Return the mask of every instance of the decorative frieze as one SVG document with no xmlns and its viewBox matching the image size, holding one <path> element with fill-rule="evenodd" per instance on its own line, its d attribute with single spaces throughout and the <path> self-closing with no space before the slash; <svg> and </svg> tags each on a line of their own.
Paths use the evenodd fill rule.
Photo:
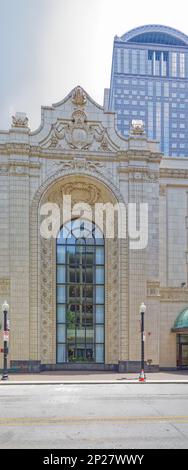
<svg viewBox="0 0 188 470">
<path fill-rule="evenodd" d="M 98 162 L 90 161 L 85 159 L 79 158 L 74 158 L 73 160 L 59 161 L 54 162 L 54 167 L 58 167 L 59 170 L 82 170 L 86 171 L 88 170 L 94 172 L 100 172 L 104 169 L 104 165 L 102 162 Z"/>
<path fill-rule="evenodd" d="M 184 287 L 180 288 L 172 287 L 167 287 L 165 288 L 160 288 L 160 300 L 163 302 L 188 302 L 188 289 Z"/>
<path fill-rule="evenodd" d="M 132 181 L 138 183 L 140 182 L 143 183 L 145 182 L 150 183 L 158 182 L 159 180 L 159 172 L 157 171 L 145 171 L 147 170 L 140 168 L 141 169 L 133 168 L 129 169 L 128 168 L 129 177 L 129 181 Z"/>
<path fill-rule="evenodd" d="M 160 287 L 160 282 L 156 281 L 148 281 L 147 284 L 147 296 L 150 297 L 159 297 L 161 302 L 188 302 L 188 289 L 185 287 L 177 288 L 179 287 Z"/>
</svg>

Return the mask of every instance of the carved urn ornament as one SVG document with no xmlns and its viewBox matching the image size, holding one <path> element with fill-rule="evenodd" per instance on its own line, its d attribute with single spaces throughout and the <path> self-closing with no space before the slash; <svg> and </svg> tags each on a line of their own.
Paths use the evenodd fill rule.
<svg viewBox="0 0 188 470">
<path fill-rule="evenodd" d="M 141 135 L 145 134 L 145 129 L 144 122 L 141 120 L 132 120 L 131 133 L 131 134 L 136 135 Z"/>
<path fill-rule="evenodd" d="M 28 119 L 26 113 L 21 112 L 17 112 L 14 117 L 13 115 L 12 118 L 12 127 L 15 128 L 28 128 Z"/>
</svg>

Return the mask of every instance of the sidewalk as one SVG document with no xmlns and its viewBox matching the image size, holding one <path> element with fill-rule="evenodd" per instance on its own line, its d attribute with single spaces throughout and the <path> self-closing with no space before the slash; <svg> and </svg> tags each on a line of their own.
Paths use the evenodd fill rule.
<svg viewBox="0 0 188 470">
<path fill-rule="evenodd" d="M 13 385 L 26 384 L 31 385 L 36 384 L 40 385 L 51 384 L 121 384 L 130 383 L 135 384 L 139 383 L 139 373 L 120 373 L 102 372 L 64 371 L 56 371 L 54 372 L 43 372 L 39 374 L 10 374 L 8 381 L 0 381 L 0 385 Z M 169 371 L 165 372 L 158 372 L 152 373 L 150 372 L 146 374 L 146 383 L 188 383 L 188 371 Z"/>
</svg>

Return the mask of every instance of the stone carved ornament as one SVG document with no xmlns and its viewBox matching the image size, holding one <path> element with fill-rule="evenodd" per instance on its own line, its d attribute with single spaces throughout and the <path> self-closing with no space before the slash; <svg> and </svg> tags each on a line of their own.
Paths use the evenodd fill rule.
<svg viewBox="0 0 188 470">
<path fill-rule="evenodd" d="M 84 111 L 79 108 L 72 113 L 71 120 L 67 121 L 63 120 L 58 120 L 52 127 L 50 135 L 42 144 L 43 147 L 51 149 L 64 149 L 81 150 L 108 151 L 117 151 L 118 147 L 114 144 L 112 142 L 109 137 L 105 128 L 100 124 L 88 124 L 87 117 Z"/>
<path fill-rule="evenodd" d="M 18 112 L 14 115 L 16 116 L 12 116 L 12 127 L 15 128 L 28 128 L 28 119 L 25 113 Z"/>
<path fill-rule="evenodd" d="M 138 172 L 134 171 L 136 172 L 130 172 L 129 175 L 129 180 L 132 181 L 130 180 L 137 182 L 148 182 L 152 183 L 160 181 L 159 180 L 159 173 L 156 171 L 151 171 L 153 172 L 147 171 L 149 172 L 144 172 L 142 171 Z"/>
<path fill-rule="evenodd" d="M 71 201 L 72 205 L 76 204 L 80 202 L 83 202 L 91 206 L 98 202 L 100 202 L 103 200 L 101 192 L 98 187 L 90 183 L 86 183 L 85 181 L 81 180 L 74 183 L 66 183 L 60 184 L 53 190 L 49 193 L 48 198 L 48 202 L 56 202 L 60 207 L 62 202 L 64 194 L 65 195 L 71 196 Z"/>
<path fill-rule="evenodd" d="M 73 204 L 77 203 L 81 201 L 82 203 L 82 201 L 90 205 L 94 204 L 100 200 L 101 198 L 101 193 L 95 186 L 91 184 L 87 184 L 84 182 L 79 182 L 75 184 L 71 183 L 65 184 L 62 189 L 62 195 L 71 195 L 72 201 Z"/>
<path fill-rule="evenodd" d="M 87 101 L 86 96 L 84 92 L 80 86 L 78 86 L 73 92 L 72 96 L 72 100 L 73 104 L 75 104 L 77 106 L 83 106 L 85 105 Z"/>
<path fill-rule="evenodd" d="M 141 120 L 132 120 L 131 130 L 131 134 L 136 135 L 141 135 L 145 134 L 145 129 L 144 122 Z"/>
<path fill-rule="evenodd" d="M 95 162 L 87 160 L 83 158 L 82 159 L 78 158 L 74 158 L 73 160 L 62 161 L 58 161 L 54 162 L 54 167 L 57 167 L 62 170 L 80 170 L 87 171 L 87 170 L 95 172 L 100 172 L 104 170 L 104 164 L 100 162 Z"/>
</svg>

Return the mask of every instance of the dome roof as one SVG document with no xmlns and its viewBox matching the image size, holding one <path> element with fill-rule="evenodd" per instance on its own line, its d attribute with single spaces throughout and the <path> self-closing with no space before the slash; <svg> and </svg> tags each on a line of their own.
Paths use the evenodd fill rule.
<svg viewBox="0 0 188 470">
<path fill-rule="evenodd" d="M 155 25 L 147 25 L 138 27 L 131 30 L 123 35 L 119 38 L 124 42 L 130 43 L 149 44 L 158 44 L 180 46 L 188 46 L 188 36 L 180 31 L 170 27 L 161 25 L 153 24 Z"/>
<path fill-rule="evenodd" d="M 174 324 L 173 330 L 177 330 L 188 329 L 188 306 L 187 308 L 182 311 L 181 311 L 176 320 Z"/>
</svg>

